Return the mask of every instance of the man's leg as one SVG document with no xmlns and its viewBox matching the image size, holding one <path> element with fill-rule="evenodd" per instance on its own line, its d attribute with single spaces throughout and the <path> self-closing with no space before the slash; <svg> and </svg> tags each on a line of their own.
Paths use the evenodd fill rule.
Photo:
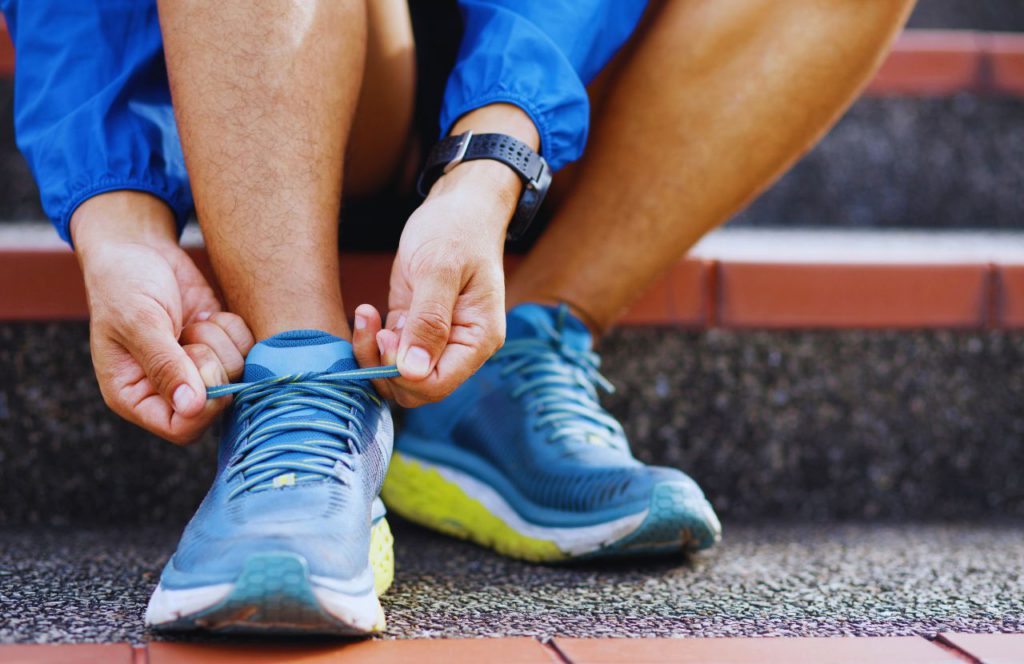
<svg viewBox="0 0 1024 664">
<path fill-rule="evenodd" d="M 365 0 L 263 0 L 245 3 L 169 0 L 160 6 L 176 114 L 198 212 L 210 255 L 231 309 L 246 321 L 259 341 L 246 356 L 243 383 L 207 391 L 211 396 L 234 395 L 224 429 L 213 486 L 164 571 L 147 609 L 146 624 L 159 628 L 355 635 L 382 630 L 385 619 L 378 598 L 394 577 L 391 538 L 378 495 L 393 447 L 389 408 L 364 382 L 385 375 L 356 368 L 338 282 L 337 227 L 346 143 L 355 112 L 365 60 L 367 26 Z"/>
<path fill-rule="evenodd" d="M 912 7 L 912 0 L 898 2 L 705 0 L 664 3 L 638 36 L 597 83 L 596 118 L 587 154 L 570 176 L 572 182 L 548 229 L 509 281 L 508 307 L 524 302 L 568 302 L 596 332 L 606 329 L 639 293 L 707 232 L 728 219 L 767 187 L 824 134 L 869 79 Z"/>
<path fill-rule="evenodd" d="M 347 338 L 350 334 L 343 310 L 338 273 L 337 236 L 345 149 L 359 94 L 366 48 L 366 3 L 362 0 L 326 0 L 295 3 L 278 0 L 238 3 L 174 0 L 159 3 L 174 105 L 199 218 L 211 259 L 231 311 L 243 317 L 259 340 L 289 329 L 314 328 Z"/>
</svg>

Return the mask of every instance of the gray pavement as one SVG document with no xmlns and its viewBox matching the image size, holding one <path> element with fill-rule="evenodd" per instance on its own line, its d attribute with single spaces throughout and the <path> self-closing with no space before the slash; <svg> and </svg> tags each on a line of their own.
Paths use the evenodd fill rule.
<svg viewBox="0 0 1024 664">
<path fill-rule="evenodd" d="M 385 600 L 390 638 L 516 635 L 554 636 L 903 635 L 956 631 L 1024 631 L 1024 522 L 975 525 L 787 525 L 775 527 L 725 524 L 725 540 L 718 550 L 687 559 L 652 560 L 574 567 L 541 567 L 518 563 L 401 522 L 396 522 L 398 580 Z M 147 597 L 177 537 L 177 527 L 137 529 L 0 529 L 0 642 L 142 641 L 151 638 L 140 622 Z"/>
</svg>

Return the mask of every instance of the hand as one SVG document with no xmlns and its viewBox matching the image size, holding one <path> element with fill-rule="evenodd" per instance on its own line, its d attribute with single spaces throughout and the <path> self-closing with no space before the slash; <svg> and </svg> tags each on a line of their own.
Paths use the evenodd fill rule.
<svg viewBox="0 0 1024 664">
<path fill-rule="evenodd" d="M 412 215 L 405 226 L 391 274 L 387 326 L 382 328 L 381 316 L 371 304 L 357 307 L 353 340 L 356 356 L 362 367 L 397 363 L 402 377 L 374 382 L 379 392 L 408 408 L 443 398 L 469 377 L 503 344 L 505 331 L 503 253 L 505 232 L 519 196 L 519 178 L 505 166 L 496 162 L 466 162 L 439 179 L 422 205 Z"/>
<path fill-rule="evenodd" d="M 253 344 L 253 337 L 240 317 L 222 311 L 213 291 L 191 259 L 177 244 L 173 218 L 163 202 L 139 192 L 115 192 L 90 199 L 81 205 L 72 219 L 72 232 L 86 284 L 90 311 L 90 343 L 94 366 L 104 400 L 120 416 L 172 442 L 182 444 L 194 441 L 230 402 L 229 397 L 207 402 L 205 388 L 240 378 L 245 356 Z"/>
</svg>

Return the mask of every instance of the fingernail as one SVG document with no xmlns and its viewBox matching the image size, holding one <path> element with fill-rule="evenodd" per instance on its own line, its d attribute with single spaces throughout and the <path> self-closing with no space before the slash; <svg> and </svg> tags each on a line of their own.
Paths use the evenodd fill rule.
<svg viewBox="0 0 1024 664">
<path fill-rule="evenodd" d="M 212 314 L 207 311 L 202 311 L 197 314 L 196 318 L 200 321 L 205 321 L 210 318 Z"/>
<path fill-rule="evenodd" d="M 397 331 L 403 329 L 406 321 L 406 317 L 405 314 L 400 314 L 400 315 L 396 322 L 394 329 Z"/>
<path fill-rule="evenodd" d="M 407 351 L 405 357 L 405 364 L 408 369 L 417 374 L 427 374 L 430 369 L 430 355 L 426 350 L 416 346 L 412 346 Z"/>
<path fill-rule="evenodd" d="M 178 411 L 182 411 L 186 410 L 195 397 L 195 393 L 191 387 L 186 384 L 183 384 L 176 388 L 172 397 L 175 409 Z"/>
<path fill-rule="evenodd" d="M 366 328 L 367 324 L 367 320 L 362 316 L 356 314 L 354 321 L 354 326 L 356 330 L 361 330 Z"/>
<path fill-rule="evenodd" d="M 384 343 L 383 343 L 381 335 L 383 331 L 377 333 L 376 337 L 378 348 L 382 357 L 385 355 Z"/>
</svg>

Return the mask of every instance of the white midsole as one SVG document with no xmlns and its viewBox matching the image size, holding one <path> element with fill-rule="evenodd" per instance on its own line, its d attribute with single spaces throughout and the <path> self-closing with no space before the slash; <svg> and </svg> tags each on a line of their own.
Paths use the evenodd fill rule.
<svg viewBox="0 0 1024 664">
<path fill-rule="evenodd" d="M 215 606 L 226 598 L 235 586 L 231 582 L 189 589 L 173 590 L 158 586 L 150 599 L 145 616 L 145 624 L 150 627 L 174 622 Z M 354 595 L 319 586 L 313 583 L 312 591 L 322 608 L 338 620 L 358 631 L 367 632 L 382 629 L 384 616 L 377 595 L 371 590 L 364 594 Z"/>
<path fill-rule="evenodd" d="M 152 626 L 172 622 L 212 607 L 225 599 L 234 587 L 231 582 L 194 588 L 177 590 L 167 589 L 160 584 L 150 598 L 145 615 L 145 625 Z"/>
<path fill-rule="evenodd" d="M 570 555 L 582 555 L 614 542 L 631 533 L 643 523 L 648 514 L 648 508 L 641 512 L 596 525 L 576 527 L 552 527 L 542 526 L 525 521 L 500 494 L 486 484 L 467 474 L 447 466 L 437 465 L 419 458 L 400 453 L 395 453 L 404 460 L 435 471 L 448 481 L 456 485 L 470 497 L 478 501 L 491 513 L 517 532 L 529 537 L 553 542 L 561 550 Z"/>
</svg>

